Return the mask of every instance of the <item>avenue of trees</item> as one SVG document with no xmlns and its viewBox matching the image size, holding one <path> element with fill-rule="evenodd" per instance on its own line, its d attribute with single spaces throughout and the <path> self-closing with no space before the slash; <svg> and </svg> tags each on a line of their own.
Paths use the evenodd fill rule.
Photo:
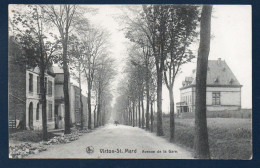
<svg viewBox="0 0 260 168">
<path fill-rule="evenodd" d="M 32 68 L 39 67 L 40 71 L 40 94 L 41 92 L 40 102 L 42 106 L 42 120 L 43 140 L 47 140 L 47 125 L 46 102 L 46 95 L 45 74 L 54 63 L 58 64 L 63 69 L 64 75 L 64 83 L 63 87 L 65 110 L 65 134 L 69 134 L 71 126 L 70 122 L 69 83 L 70 78 L 75 78 L 82 94 L 83 87 L 87 88 L 88 110 L 88 129 L 92 129 L 92 111 L 91 106 L 95 106 L 90 102 L 93 98 L 97 100 L 97 114 L 94 118 L 95 123 L 95 127 L 104 125 L 109 118 L 111 111 L 111 105 L 112 95 L 110 87 L 112 80 L 116 74 L 114 70 L 114 61 L 110 57 L 108 48 L 109 33 L 91 24 L 84 13 L 94 11 L 89 8 L 83 9 L 76 5 L 25 5 L 12 9 L 10 17 L 10 26 L 14 40 L 19 44 L 22 50 L 22 57 L 19 63 L 26 64 L 28 68 Z M 81 118 L 80 127 L 82 130 L 84 125 L 82 95 L 80 93 L 80 114 Z M 97 97 L 91 95 L 92 91 Z"/>
<path fill-rule="evenodd" d="M 65 134 L 69 134 L 71 126 L 70 121 L 69 84 L 70 78 L 76 79 L 81 93 L 84 87 L 87 91 L 88 124 L 84 122 L 82 95 L 80 93 L 80 129 L 84 129 L 84 124 L 90 129 L 103 125 L 109 120 L 112 110 L 116 113 L 115 118 L 121 123 L 142 128 L 154 132 L 154 118 L 156 118 L 156 133 L 159 137 L 164 135 L 163 129 L 162 92 L 163 84 L 168 88 L 170 104 L 170 141 L 175 142 L 175 122 L 174 95 L 173 90 L 176 77 L 180 71 L 182 65 L 192 61 L 196 55 L 191 49 L 195 40 L 199 38 L 200 42 L 197 61 L 196 82 L 195 137 L 194 141 L 195 157 L 203 159 L 210 158 L 206 114 L 206 87 L 208 56 L 210 49 L 210 27 L 212 6 L 206 5 L 202 6 L 194 5 L 143 5 L 139 7 L 125 7 L 125 15 L 121 18 L 125 36 L 129 41 L 125 71 L 125 78 L 120 82 L 117 90 L 119 95 L 115 101 L 114 109 L 112 109 L 112 83 L 116 75 L 115 62 L 110 56 L 109 43 L 110 34 L 105 30 L 90 23 L 85 13 L 92 13 L 94 9 L 88 8 L 82 9 L 79 5 L 27 5 L 22 8 L 13 9 L 9 19 L 13 37 L 21 47 L 23 52 L 20 63 L 26 64 L 28 68 L 40 67 L 40 102 L 42 106 L 42 122 L 43 140 L 47 140 L 46 88 L 45 79 L 45 74 L 54 63 L 59 65 L 63 69 L 64 75 L 64 83 L 63 87 L 65 110 Z M 157 107 L 153 108 L 156 103 Z"/>
<path fill-rule="evenodd" d="M 133 126 L 138 126 L 144 128 L 153 132 L 154 128 L 154 113 L 153 104 L 156 102 L 157 107 L 156 112 L 157 124 L 156 133 L 159 137 L 164 135 L 163 129 L 162 112 L 162 87 L 164 83 L 169 91 L 170 109 L 170 141 L 174 143 L 175 137 L 175 121 L 174 96 L 173 89 L 176 76 L 180 71 L 181 65 L 190 62 L 195 56 L 191 49 L 193 43 L 198 37 L 200 33 L 200 44 L 197 65 L 198 70 L 196 79 L 198 84 L 196 91 L 196 117 L 195 122 L 196 128 L 196 132 L 194 148 L 196 157 L 201 158 L 209 158 L 209 151 L 207 127 L 206 116 L 206 76 L 207 60 L 209 52 L 210 36 L 210 22 L 212 6 L 182 5 L 142 5 L 142 8 L 126 8 L 127 12 L 123 18 L 125 35 L 131 42 L 131 46 L 128 52 L 127 66 L 125 72 L 127 77 L 120 83 L 119 90 L 119 95 L 116 101 L 115 110 L 117 113 L 117 117 L 120 122 Z"/>
</svg>

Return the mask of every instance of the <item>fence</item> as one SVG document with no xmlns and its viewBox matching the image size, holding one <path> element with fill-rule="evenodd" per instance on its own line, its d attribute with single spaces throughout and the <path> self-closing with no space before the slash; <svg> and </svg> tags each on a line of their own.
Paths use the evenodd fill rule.
<svg viewBox="0 0 260 168">
<path fill-rule="evenodd" d="M 240 110 L 234 110 L 230 111 L 232 110 L 218 111 L 207 111 L 207 118 L 252 118 L 252 109 L 242 109 Z M 183 113 L 180 115 L 180 119 L 181 118 L 185 119 L 184 118 L 188 119 L 189 118 L 193 118 L 195 117 L 195 113 L 191 112 L 193 113 Z"/>
</svg>

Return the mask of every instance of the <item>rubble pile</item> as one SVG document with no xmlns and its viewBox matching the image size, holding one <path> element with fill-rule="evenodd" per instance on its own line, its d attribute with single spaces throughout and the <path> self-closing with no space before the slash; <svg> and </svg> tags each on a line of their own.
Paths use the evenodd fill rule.
<svg viewBox="0 0 260 168">
<path fill-rule="evenodd" d="M 79 137 L 80 135 L 76 132 L 74 132 L 70 134 L 66 134 L 61 136 L 56 136 L 48 141 L 46 142 L 41 142 L 45 145 L 50 145 L 64 143 L 68 143 L 72 141 L 74 141 L 80 138 Z"/>
<path fill-rule="evenodd" d="M 38 144 L 37 145 L 33 145 L 30 143 L 26 143 L 14 146 L 10 146 L 9 149 L 9 158 L 22 158 L 30 154 L 36 154 L 43 151 L 47 150 L 47 147 L 51 145 L 58 144 L 62 144 L 69 143 L 78 139 L 79 139 L 79 136 L 81 136 L 85 133 L 91 132 L 88 130 L 76 130 L 71 133 L 72 134 L 67 134 L 60 136 L 56 136 L 51 139 L 48 141 L 42 141 Z"/>
<path fill-rule="evenodd" d="M 12 158 L 22 158 L 30 154 L 36 154 L 43 151 L 47 150 L 47 148 L 41 145 L 37 146 L 35 146 L 29 143 L 25 143 L 23 144 L 14 146 L 10 146 L 9 149 L 9 157 Z"/>
</svg>

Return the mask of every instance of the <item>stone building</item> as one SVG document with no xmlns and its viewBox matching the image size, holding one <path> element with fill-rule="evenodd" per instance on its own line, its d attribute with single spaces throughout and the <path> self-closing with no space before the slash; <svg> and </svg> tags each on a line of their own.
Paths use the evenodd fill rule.
<svg viewBox="0 0 260 168">
<path fill-rule="evenodd" d="M 206 99 L 207 111 L 236 110 L 241 108 L 241 88 L 242 86 L 237 79 L 225 61 L 220 59 L 216 60 L 208 60 L 207 77 L 207 90 L 206 94 L 207 100 Z M 196 81 L 195 76 L 196 78 L 196 70 L 193 70 L 192 75 L 185 78 L 186 79 L 182 82 L 182 86 L 180 89 L 180 102 L 176 103 L 178 113 L 187 112 L 195 112 L 195 91 Z"/>
<path fill-rule="evenodd" d="M 21 54 L 21 50 L 18 44 L 11 38 L 9 39 L 8 52 L 8 109 L 9 127 L 11 127 L 16 128 L 19 123 L 21 128 L 25 129 L 26 109 L 26 65 L 21 63 L 20 62 Z M 11 122 L 13 122 L 13 125 L 10 125 Z"/>
</svg>

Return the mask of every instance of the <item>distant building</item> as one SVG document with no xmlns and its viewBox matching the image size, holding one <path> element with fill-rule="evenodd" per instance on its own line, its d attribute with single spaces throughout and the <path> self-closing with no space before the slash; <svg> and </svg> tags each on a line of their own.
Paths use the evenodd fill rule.
<svg viewBox="0 0 260 168">
<path fill-rule="evenodd" d="M 53 67 L 53 70 L 55 74 L 55 106 L 54 113 L 56 118 L 55 119 L 55 128 L 58 129 L 64 128 L 64 123 L 65 111 L 64 98 L 63 85 L 64 81 L 64 77 L 63 70 L 61 68 L 57 67 Z M 70 89 L 70 84 L 69 87 Z"/>
<path fill-rule="evenodd" d="M 208 112 L 209 111 L 234 110 L 241 108 L 241 88 L 242 86 L 224 60 L 219 59 L 217 60 L 208 60 L 207 79 L 207 91 L 206 95 L 207 99 L 206 102 Z M 196 76 L 196 70 L 193 70 L 192 75 L 188 77 L 182 82 L 182 86 L 180 89 L 180 102 L 176 103 L 177 111 L 178 113 L 187 112 L 195 112 L 195 100 L 196 94 L 195 96 Z"/>
<path fill-rule="evenodd" d="M 9 128 L 10 126 L 10 122 L 14 121 L 15 125 L 11 127 L 13 128 L 18 126 L 23 129 L 33 129 L 38 130 L 42 129 L 42 108 L 40 102 L 40 88 L 39 71 L 38 67 L 29 69 L 26 65 L 21 63 L 22 51 L 18 43 L 16 43 L 14 39 L 10 37 L 9 42 L 9 48 L 8 77 L 8 87 L 9 99 L 8 103 L 9 109 L 8 113 L 9 121 Z M 54 117 L 53 113 L 54 105 L 54 75 L 50 69 L 45 73 L 46 77 L 45 79 L 47 86 L 46 98 L 47 102 L 46 104 L 47 122 L 48 129 L 54 129 Z"/>
<path fill-rule="evenodd" d="M 64 100 L 64 93 L 63 89 L 64 77 L 63 71 L 62 69 L 58 67 L 54 67 L 54 72 L 56 76 L 55 79 L 55 116 L 57 116 L 56 124 L 56 128 L 64 128 L 65 107 Z M 74 124 L 79 125 L 80 123 L 80 91 L 79 87 L 72 84 L 69 78 L 69 88 L 70 108 L 70 116 L 71 124 Z M 85 101 L 87 100 L 85 96 L 83 95 L 82 94 L 83 108 L 83 117 L 86 124 L 87 112 L 87 104 Z"/>
</svg>

